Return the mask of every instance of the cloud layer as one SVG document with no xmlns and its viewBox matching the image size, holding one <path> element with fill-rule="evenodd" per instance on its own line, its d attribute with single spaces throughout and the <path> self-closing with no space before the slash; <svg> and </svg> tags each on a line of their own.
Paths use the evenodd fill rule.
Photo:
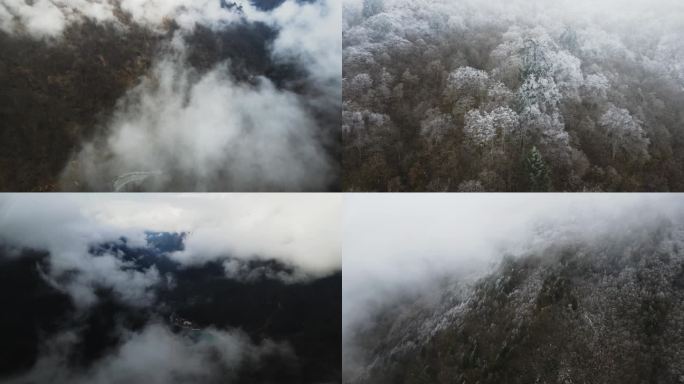
<svg viewBox="0 0 684 384">
<path fill-rule="evenodd" d="M 578 195 L 540 194 L 503 195 L 499 194 L 440 194 L 418 195 L 411 194 L 384 196 L 352 194 L 345 196 L 345 209 L 343 217 L 344 270 L 343 279 L 343 334 L 350 335 L 354 330 L 372 317 L 376 310 L 398 296 L 430 291 L 439 280 L 447 278 L 465 283 L 471 282 L 491 271 L 507 255 L 515 256 L 541 250 L 550 245 L 570 244 L 575 241 L 586 242 L 620 236 L 664 219 L 679 223 L 684 222 L 684 200 L 678 195 L 646 195 L 582 194 Z M 353 347 L 345 335 L 343 341 L 346 357 L 353 357 Z"/>
<path fill-rule="evenodd" d="M 339 225 L 341 197 L 333 195 L 133 195 L 26 195 L 16 194 L 3 196 L 0 200 L 0 243 L 16 250 L 26 248 L 49 251 L 49 277 L 55 285 L 60 286 L 60 276 L 77 274 L 64 287 L 80 306 L 91 306 L 96 300 L 94 289 L 99 286 L 113 289 L 125 301 L 135 305 L 148 305 L 152 299 L 149 288 L 164 282 L 155 266 L 142 270 L 131 267 L 116 254 L 110 252 L 94 258 L 89 251 L 91 246 L 117 240 L 121 237 L 127 238 L 129 246 L 145 246 L 145 231 L 187 232 L 184 250 L 173 253 L 169 256 L 183 265 L 197 265 L 227 257 L 245 260 L 257 258 L 274 259 L 294 268 L 300 278 L 325 275 L 341 268 Z"/>
</svg>

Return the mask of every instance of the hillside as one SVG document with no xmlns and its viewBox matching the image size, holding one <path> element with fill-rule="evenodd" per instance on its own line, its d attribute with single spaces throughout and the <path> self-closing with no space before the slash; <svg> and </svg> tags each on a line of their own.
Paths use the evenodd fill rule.
<svg viewBox="0 0 684 384">
<path fill-rule="evenodd" d="M 444 276 L 428 290 L 398 296 L 377 307 L 369 321 L 356 327 L 352 339 L 354 361 L 346 364 L 344 381 L 348 383 L 627 383 L 684 383 L 684 337 L 681 332 L 684 316 L 684 228 L 667 220 L 657 224 L 589 241 L 558 242 L 537 252 L 508 257 L 491 273 L 470 284 Z"/>
</svg>

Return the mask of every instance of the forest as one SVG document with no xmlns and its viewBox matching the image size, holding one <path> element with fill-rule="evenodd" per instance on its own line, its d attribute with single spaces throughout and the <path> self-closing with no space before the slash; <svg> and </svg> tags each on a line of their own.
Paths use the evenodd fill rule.
<svg viewBox="0 0 684 384">
<path fill-rule="evenodd" d="M 481 212 L 486 219 L 444 219 L 429 202 L 417 198 L 400 201 L 409 213 L 403 216 L 408 224 L 385 224 L 392 229 L 382 229 L 384 237 L 425 227 L 429 234 L 396 241 L 401 244 L 382 246 L 361 234 L 350 238 L 350 252 L 371 248 L 376 259 L 373 264 L 364 260 L 362 252 L 345 256 L 343 319 L 343 382 L 351 384 L 478 383 L 482 384 L 517 383 L 680 383 L 684 378 L 684 335 L 684 229 L 681 203 L 674 199 L 635 200 L 630 197 L 583 197 L 571 203 L 557 199 L 509 198 L 463 199 L 456 206 Z M 505 212 L 505 217 L 486 216 L 494 212 Z M 439 205 L 454 208 L 454 204 L 441 201 Z M 357 284 L 358 288 L 348 287 L 348 280 Z M 441 246 L 424 246 L 437 241 Z M 446 233 L 456 233 L 451 240 Z"/>
<path fill-rule="evenodd" d="M 471 0 L 449 1 L 364 0 L 344 2 L 343 21 L 343 187 L 350 191 L 684 191 L 684 46 L 682 42 L 684 6 L 677 1 L 607 1 L 597 5 L 585 0 L 549 2 L 526 0 L 484 2 Z"/>
<path fill-rule="evenodd" d="M 341 2 L 335 1 L 258 0 L 235 2 L 223 0 L 138 1 L 82 0 L 0 0 L 0 191 L 318 191 L 339 190 L 341 81 Z"/>
</svg>

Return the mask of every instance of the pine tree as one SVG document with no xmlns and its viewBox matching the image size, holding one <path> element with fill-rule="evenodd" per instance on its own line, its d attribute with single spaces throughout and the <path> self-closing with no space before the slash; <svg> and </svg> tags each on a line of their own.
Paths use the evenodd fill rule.
<svg viewBox="0 0 684 384">
<path fill-rule="evenodd" d="M 526 159 L 526 166 L 528 174 L 530 186 L 530 190 L 536 192 L 542 192 L 549 191 L 551 187 L 550 173 L 538 149 L 534 146 L 530 151 Z"/>
</svg>

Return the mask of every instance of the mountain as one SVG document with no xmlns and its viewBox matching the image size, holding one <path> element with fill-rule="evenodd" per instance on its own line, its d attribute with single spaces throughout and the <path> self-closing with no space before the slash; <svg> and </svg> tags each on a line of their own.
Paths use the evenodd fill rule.
<svg viewBox="0 0 684 384">
<path fill-rule="evenodd" d="M 353 361 L 346 362 L 344 382 L 353 383 L 678 383 L 684 382 L 684 337 L 681 331 L 684 320 L 684 227 L 664 221 L 658 224 L 590 240 L 556 241 L 538 251 L 506 257 L 494 271 L 471 284 L 445 275 L 430 290 L 406 294 L 388 300 L 372 312 L 371 320 L 357 326 L 351 339 Z"/>
<path fill-rule="evenodd" d="M 65 366 L 58 368 L 63 372 L 84 372 L 121 355 L 135 334 L 145 335 L 150 326 L 171 330 L 175 338 L 195 350 L 220 334 L 215 330 L 238 330 L 246 335 L 250 343 L 263 349 L 259 361 L 252 361 L 246 351 L 242 363 L 231 369 L 230 377 L 241 383 L 305 383 L 340 382 L 341 336 L 341 271 L 324 277 L 283 280 L 283 276 L 294 273 L 294 268 L 275 260 L 267 259 L 240 260 L 240 267 L 247 275 L 227 274 L 223 263 L 236 259 L 229 258 L 185 267 L 173 259 L 170 253 L 184 249 L 185 233 L 146 232 L 146 246 L 134 245 L 126 238 L 91 246 L 89 252 L 95 263 L 98 258 L 114 255 L 122 263 L 120 269 L 158 274 L 160 279 L 148 289 L 153 302 L 143 306 L 133 304 L 105 284 L 96 288 L 96 302 L 89 308 L 79 308 L 70 295 L 60 286 L 80 277 L 78 273 L 60 275 L 56 281 L 48 277 L 51 266 L 49 253 L 27 249 L 0 248 L 0 306 L 6 309 L 0 317 L 0 381 L 12 379 L 30 371 L 40 371 L 46 349 L 61 334 L 70 334 L 74 341 L 66 351 Z M 285 344 L 291 352 L 283 353 L 269 343 Z M 163 348 L 156 348 L 157 353 L 163 353 Z"/>
<path fill-rule="evenodd" d="M 305 30 L 318 19 L 300 20 L 295 8 L 292 21 L 276 19 L 272 14 L 285 0 L 260 0 L 238 2 L 211 0 L 200 3 L 185 0 L 160 7 L 154 2 L 102 2 L 98 0 L 82 0 L 83 9 L 73 3 L 58 1 L 0 4 L 0 26 L 0 191 L 113 190 L 137 191 L 142 190 L 262 190 L 339 189 L 334 177 L 326 174 L 334 171 L 338 149 L 336 136 L 339 125 L 339 88 L 331 87 L 328 80 L 320 81 L 306 52 L 295 52 L 296 48 L 309 49 L 308 37 L 318 32 Z M 141 120 L 122 124 L 135 127 L 132 132 L 146 145 L 146 164 L 137 164 L 139 149 L 125 148 L 121 154 L 123 163 L 110 164 L 109 144 L 117 140 L 120 119 Z M 259 108 L 261 118 L 270 116 L 262 111 L 271 110 L 289 114 L 287 119 L 276 119 L 281 130 L 287 121 L 292 123 L 291 137 L 277 138 L 268 120 L 260 121 L 235 102 L 243 99 L 241 92 L 254 97 L 247 105 Z M 246 142 L 275 147 L 283 146 L 293 164 L 285 163 L 273 173 L 292 183 L 285 186 L 268 180 L 273 163 Z M 321 174 L 304 183 L 283 176 L 284 172 L 301 167 L 300 158 L 310 148 L 309 156 L 319 156 L 312 166 L 321 164 Z M 303 40 L 293 50 L 288 46 L 279 51 L 281 33 L 287 41 Z M 318 2 L 292 1 L 295 6 L 326 7 L 324 0 Z M 93 147 L 97 160 L 79 158 L 79 154 Z M 171 112 L 184 116 L 172 118 L 178 128 L 162 120 Z M 197 159 L 212 158 L 210 162 L 195 161 L 190 165 L 185 164 L 188 154 Z M 122 183 L 129 175 L 156 175 Z M 37 26 L 61 27 L 47 35 Z M 173 104 L 172 98 L 179 104 L 168 111 L 159 111 L 160 106 Z M 53 12 L 40 19 L 41 5 Z M 178 142 L 173 141 L 180 132 L 189 135 Z M 244 153 L 231 149 L 238 141 Z M 193 142 L 193 148 L 183 148 Z"/>
</svg>

